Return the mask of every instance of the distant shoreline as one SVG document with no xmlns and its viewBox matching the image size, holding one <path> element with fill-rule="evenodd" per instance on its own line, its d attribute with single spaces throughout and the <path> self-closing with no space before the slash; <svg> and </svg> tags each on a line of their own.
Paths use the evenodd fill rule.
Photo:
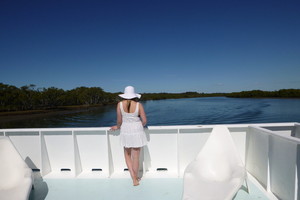
<svg viewBox="0 0 300 200">
<path fill-rule="evenodd" d="M 82 86 L 71 90 L 65 90 L 53 87 L 40 89 L 37 89 L 35 85 L 31 85 L 23 86 L 19 88 L 11 85 L 0 83 L 1 99 L 0 97 L 0 119 L 7 121 L 12 119 L 11 115 L 17 116 L 27 115 L 34 116 L 47 114 L 55 112 L 70 112 L 70 110 L 80 110 L 96 106 L 97 107 L 103 105 L 109 105 L 117 103 L 120 97 L 118 95 L 122 92 L 116 93 L 106 92 L 100 87 L 86 87 Z M 269 91 L 255 90 L 238 92 L 226 93 L 219 92 L 217 93 L 202 93 L 191 91 L 180 93 L 170 93 L 166 92 L 154 93 L 142 93 L 142 101 L 152 100 L 175 99 L 205 97 L 220 97 L 222 96 L 234 98 L 300 98 L 300 89 L 281 89 L 277 91 Z"/>
<path fill-rule="evenodd" d="M 27 119 L 31 119 L 35 118 L 48 116 L 63 115 L 84 112 L 94 110 L 102 107 L 105 105 L 96 105 L 98 106 L 92 105 L 94 106 L 67 106 L 50 109 L 44 110 L 36 110 L 18 111 L 4 112 L 0 112 L 0 124 L 9 122 L 13 121 L 17 121 Z"/>
<path fill-rule="evenodd" d="M 41 117 L 60 115 L 65 115 L 89 111 L 101 108 L 102 107 L 107 106 L 105 105 L 93 105 L 89 106 L 83 105 L 79 105 L 77 106 L 62 106 L 50 109 L 33 110 L 17 111 L 12 111 L 0 112 L 0 124 L 9 122 L 22 120 L 27 119 L 31 119 Z M 235 97 L 227 96 L 223 95 L 225 96 L 214 96 L 217 97 L 236 98 L 240 99 L 244 99 L 248 98 L 253 99 L 300 99 L 298 96 L 298 98 L 286 97 Z M 156 99 L 142 100 L 145 101 L 174 99 L 172 98 L 165 98 L 161 99 Z M 210 97 L 208 96 L 204 96 L 202 97 L 186 97 L 187 99 L 190 98 L 201 98 Z M 175 99 L 179 99 L 180 98 L 173 98 Z M 184 99 L 184 97 L 182 98 L 181 99 Z M 112 104 L 107 104 L 110 105 Z"/>
</svg>

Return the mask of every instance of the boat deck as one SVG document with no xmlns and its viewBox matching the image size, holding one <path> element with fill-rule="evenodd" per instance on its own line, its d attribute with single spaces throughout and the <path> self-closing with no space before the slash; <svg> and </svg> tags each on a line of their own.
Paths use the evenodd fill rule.
<svg viewBox="0 0 300 200">
<path fill-rule="evenodd" d="M 67 199 L 78 200 L 84 199 L 95 200 L 103 199 L 104 200 L 111 200 L 115 199 L 120 200 L 141 200 L 139 199 L 148 200 L 158 199 L 161 200 L 182 200 L 183 184 L 183 178 L 146 178 L 141 181 L 139 186 L 136 187 L 132 186 L 131 178 L 122 178 L 118 179 L 113 178 L 103 179 L 44 179 L 36 177 L 34 184 L 34 190 L 31 191 L 30 200 L 63 200 Z M 257 186 L 255 183 L 249 180 L 248 184 L 250 192 L 248 193 L 245 185 L 241 188 L 234 199 L 237 200 L 266 200 L 270 199 Z"/>
<path fill-rule="evenodd" d="M 90 199 L 103 199 L 132 200 L 136 199 L 151 200 L 155 199 L 164 200 L 171 200 L 182 199 L 184 173 L 186 168 L 196 157 L 208 139 L 215 125 L 196 125 L 192 126 L 160 126 L 148 127 L 146 133 L 149 143 L 141 150 L 140 163 L 140 169 L 143 179 L 138 187 L 133 186 L 124 161 L 123 149 L 119 143 L 119 133 L 109 131 L 108 127 L 82 128 L 20 129 L 0 129 L 0 136 L 6 136 L 10 139 L 28 166 L 35 171 L 34 188 L 31 192 L 30 200 Z M 226 125 L 248 173 L 249 195 L 245 184 L 233 199 L 238 200 L 270 199 L 274 200 L 283 199 L 290 200 L 299 199 L 300 195 L 299 189 L 300 153 L 299 147 L 300 143 L 300 123 L 271 123 L 269 124 L 240 124 Z"/>
</svg>

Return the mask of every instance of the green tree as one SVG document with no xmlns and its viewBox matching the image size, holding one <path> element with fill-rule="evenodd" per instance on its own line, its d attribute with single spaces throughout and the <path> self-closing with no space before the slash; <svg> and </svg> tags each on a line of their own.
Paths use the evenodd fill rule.
<svg viewBox="0 0 300 200">
<path fill-rule="evenodd" d="M 31 85 L 22 86 L 19 91 L 19 96 L 18 100 L 20 101 L 21 110 L 30 110 L 35 109 L 35 108 L 37 104 L 37 93 L 38 93 L 35 89 L 36 86 L 33 84 L 29 84 Z"/>
<path fill-rule="evenodd" d="M 65 102 L 64 101 L 65 97 L 64 99 L 65 92 L 64 90 L 53 87 L 49 87 L 51 88 L 44 88 L 42 92 L 41 102 L 43 107 L 47 107 L 50 108 L 64 105 Z"/>
<path fill-rule="evenodd" d="M 1 83 L 0 84 L 0 101 L 1 111 L 12 111 L 19 110 L 19 97 L 20 91 L 17 87 Z"/>
</svg>

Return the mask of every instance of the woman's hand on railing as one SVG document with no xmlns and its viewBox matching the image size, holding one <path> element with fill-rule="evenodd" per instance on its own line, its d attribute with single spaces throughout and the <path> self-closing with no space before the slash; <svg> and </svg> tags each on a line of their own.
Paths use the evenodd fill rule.
<svg viewBox="0 0 300 200">
<path fill-rule="evenodd" d="M 117 125 L 113 126 L 110 128 L 110 131 L 114 131 L 119 129 Z"/>
</svg>

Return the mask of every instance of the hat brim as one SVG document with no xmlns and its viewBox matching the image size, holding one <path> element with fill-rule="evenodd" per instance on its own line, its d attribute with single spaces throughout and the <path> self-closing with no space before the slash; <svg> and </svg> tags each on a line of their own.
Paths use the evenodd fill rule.
<svg viewBox="0 0 300 200">
<path fill-rule="evenodd" d="M 142 95 L 135 93 L 137 94 L 120 94 L 119 96 L 125 99 L 129 99 L 140 98 L 141 96 Z"/>
</svg>

